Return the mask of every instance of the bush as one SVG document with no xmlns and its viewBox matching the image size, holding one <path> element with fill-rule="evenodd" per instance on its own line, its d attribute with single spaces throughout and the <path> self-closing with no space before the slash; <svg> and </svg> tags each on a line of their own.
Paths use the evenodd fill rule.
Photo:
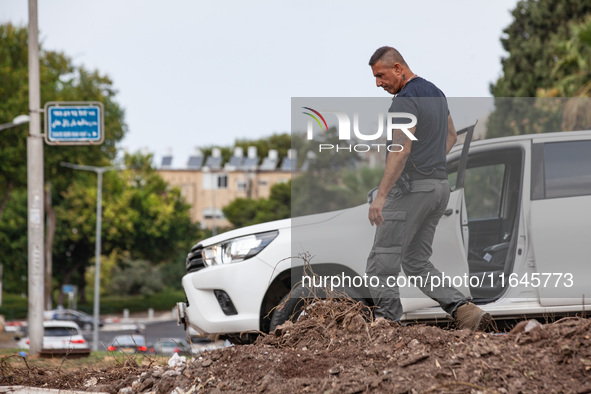
<svg viewBox="0 0 591 394">
<path fill-rule="evenodd" d="M 150 307 L 156 311 L 167 311 L 172 309 L 177 303 L 185 300 L 185 295 L 183 289 L 174 289 L 168 288 L 156 293 L 145 296 L 140 295 L 132 296 L 122 296 L 118 295 L 102 296 L 100 300 L 100 314 L 121 314 L 124 309 L 128 309 L 130 313 L 139 312 L 146 312 Z M 91 313 L 93 309 L 93 301 L 91 297 L 88 302 L 79 306 L 79 308 Z"/>
<path fill-rule="evenodd" d="M 0 315 L 4 315 L 6 320 L 24 319 L 27 317 L 28 305 L 28 299 L 19 294 L 12 294 L 2 293 L 2 305 L 0 308 Z"/>
<path fill-rule="evenodd" d="M 180 288 L 181 286 L 182 277 L 186 274 L 186 264 L 187 254 L 180 254 L 175 260 L 169 263 L 162 264 L 157 267 L 158 271 L 157 275 L 160 280 L 165 287 L 176 288 Z"/>
<path fill-rule="evenodd" d="M 122 296 L 116 295 L 102 296 L 100 300 L 100 314 L 122 314 L 124 309 L 128 309 L 131 313 L 138 312 L 146 312 L 150 307 L 156 311 L 166 311 L 170 310 L 175 306 L 177 302 L 185 301 L 185 295 L 179 283 L 178 288 L 167 288 L 157 293 L 146 296 Z M 0 309 L 0 315 L 4 315 L 6 320 L 18 320 L 27 318 L 28 304 L 28 300 L 20 295 L 9 294 L 3 293 L 3 303 Z M 86 303 L 78 304 L 78 309 L 93 315 L 93 299 L 91 296 Z"/>
<path fill-rule="evenodd" d="M 110 289 L 113 293 L 125 295 L 141 295 L 145 296 L 153 294 L 163 289 L 163 284 L 158 275 L 158 268 L 151 265 L 150 262 L 142 260 L 127 261 L 120 266 L 114 266 L 111 280 Z"/>
</svg>

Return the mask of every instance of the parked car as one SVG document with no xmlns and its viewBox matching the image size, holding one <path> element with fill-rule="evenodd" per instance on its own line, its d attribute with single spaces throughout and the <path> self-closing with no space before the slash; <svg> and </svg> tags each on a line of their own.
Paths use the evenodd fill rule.
<svg viewBox="0 0 591 394">
<path fill-rule="evenodd" d="M 171 355 L 177 353 L 181 356 L 192 356 L 191 346 L 185 339 L 181 338 L 160 338 L 157 342 L 153 344 L 152 348 L 154 353 L 162 355 Z"/>
<path fill-rule="evenodd" d="M 44 320 L 74 321 L 84 331 L 91 331 L 94 326 L 94 318 L 84 312 L 72 309 L 56 309 L 54 310 L 44 311 Z M 104 321 L 101 319 L 99 319 L 99 327 L 102 327 L 104 325 Z"/>
<path fill-rule="evenodd" d="M 79 327 L 76 323 L 64 321 L 63 322 L 55 321 L 44 321 L 43 323 L 44 331 L 42 349 L 47 349 L 90 350 L 87 342 L 83 336 Z M 18 341 L 17 346 L 18 348 L 29 349 L 29 337 L 23 337 Z"/>
<path fill-rule="evenodd" d="M 589 268 L 591 229 L 591 131 L 550 133 L 509 137 L 470 142 L 473 126 L 467 130 L 466 143 L 453 148 L 448 157 L 449 182 L 452 190 L 448 206 L 437 227 L 431 260 L 457 287 L 498 320 L 523 317 L 562 316 L 591 309 L 591 272 Z M 311 268 L 320 278 L 341 278 L 347 293 L 372 305 L 367 284 L 362 282 L 375 231 L 367 219 L 368 205 L 364 204 L 350 209 L 271 222 L 233 230 L 201 241 L 191 249 L 186 262 L 187 273 L 181 281 L 188 301 L 177 305 L 179 322 L 189 325 L 203 334 L 225 334 L 236 340 L 234 334 L 252 331 L 268 332 L 294 314 L 299 298 L 306 295 L 305 286 L 294 289 L 295 299 L 288 294 L 296 282 L 302 281 L 309 286 L 315 285 L 306 279 L 302 259 L 291 257 L 301 252 L 309 252 Z M 402 286 L 399 280 L 401 299 L 405 312 L 401 320 L 424 322 L 445 319 L 446 313 L 414 286 Z M 374 194 L 370 193 L 367 199 L 371 202 Z M 286 308 L 273 308 L 284 303 Z M 399 278 L 406 279 L 403 272 Z"/>
<path fill-rule="evenodd" d="M 145 336 L 141 334 L 131 334 L 127 335 L 121 335 L 115 336 L 106 349 L 109 351 L 119 351 L 125 353 L 148 353 L 148 347 L 147 342 Z"/>
</svg>

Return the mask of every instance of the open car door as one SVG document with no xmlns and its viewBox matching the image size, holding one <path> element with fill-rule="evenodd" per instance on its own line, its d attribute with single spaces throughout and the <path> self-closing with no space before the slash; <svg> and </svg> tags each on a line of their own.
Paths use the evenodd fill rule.
<svg viewBox="0 0 591 394">
<path fill-rule="evenodd" d="M 452 280 L 452 285 L 466 295 L 470 296 L 469 281 L 469 272 L 467 255 L 468 235 L 468 221 L 464 193 L 464 181 L 470 145 L 476 123 L 457 132 L 458 136 L 465 134 L 465 140 L 458 159 L 457 154 L 452 154 L 448 159 L 448 163 L 452 161 L 458 164 L 452 168 L 448 168 L 448 172 L 453 171 L 456 175 L 449 178 L 450 186 L 452 190 L 447 208 L 437 227 L 433 244 L 433 253 L 431 261 L 437 269 Z M 405 319 L 411 319 L 420 318 L 420 314 L 416 315 L 416 311 L 425 307 L 438 306 L 438 303 L 423 294 L 418 288 L 412 287 L 401 288 L 401 299 L 405 312 Z"/>
</svg>

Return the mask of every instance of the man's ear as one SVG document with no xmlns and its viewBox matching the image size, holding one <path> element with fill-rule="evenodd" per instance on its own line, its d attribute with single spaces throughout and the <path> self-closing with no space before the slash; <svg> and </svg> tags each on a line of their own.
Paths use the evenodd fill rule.
<svg viewBox="0 0 591 394">
<path fill-rule="evenodd" d="M 395 63 L 393 67 L 393 71 L 398 75 L 402 73 L 403 72 L 403 68 L 401 64 L 399 63 Z"/>
</svg>

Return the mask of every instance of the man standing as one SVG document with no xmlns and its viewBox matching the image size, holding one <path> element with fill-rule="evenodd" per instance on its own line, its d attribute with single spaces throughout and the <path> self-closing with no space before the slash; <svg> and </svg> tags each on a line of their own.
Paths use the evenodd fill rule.
<svg viewBox="0 0 591 394">
<path fill-rule="evenodd" d="M 376 305 L 375 316 L 399 322 L 403 312 L 398 287 L 387 283 L 387 278 L 398 276 L 402 267 L 407 276 L 421 277 L 422 281 L 415 283 L 424 293 L 438 302 L 443 309 L 455 319 L 461 329 L 484 330 L 490 322 L 491 316 L 475 305 L 457 289 L 447 286 L 431 287 L 428 278 L 442 275 L 429 260 L 432 254 L 432 245 L 436 227 L 447 206 L 450 194 L 446 168 L 446 156 L 456 141 L 457 137 L 445 96 L 434 84 L 414 74 L 398 51 L 391 47 L 380 47 L 371 58 L 369 64 L 376 79 L 376 85 L 394 95 L 389 113 L 409 113 L 417 118 L 416 126 L 408 129 L 417 140 L 412 140 L 401 130 L 394 130 L 389 145 L 396 145 L 397 149 L 387 155 L 385 171 L 376 196 L 369 209 L 369 223 L 377 225 L 374 243 L 367 262 L 367 274 L 379 277 L 379 286 L 369 288 Z"/>
</svg>

